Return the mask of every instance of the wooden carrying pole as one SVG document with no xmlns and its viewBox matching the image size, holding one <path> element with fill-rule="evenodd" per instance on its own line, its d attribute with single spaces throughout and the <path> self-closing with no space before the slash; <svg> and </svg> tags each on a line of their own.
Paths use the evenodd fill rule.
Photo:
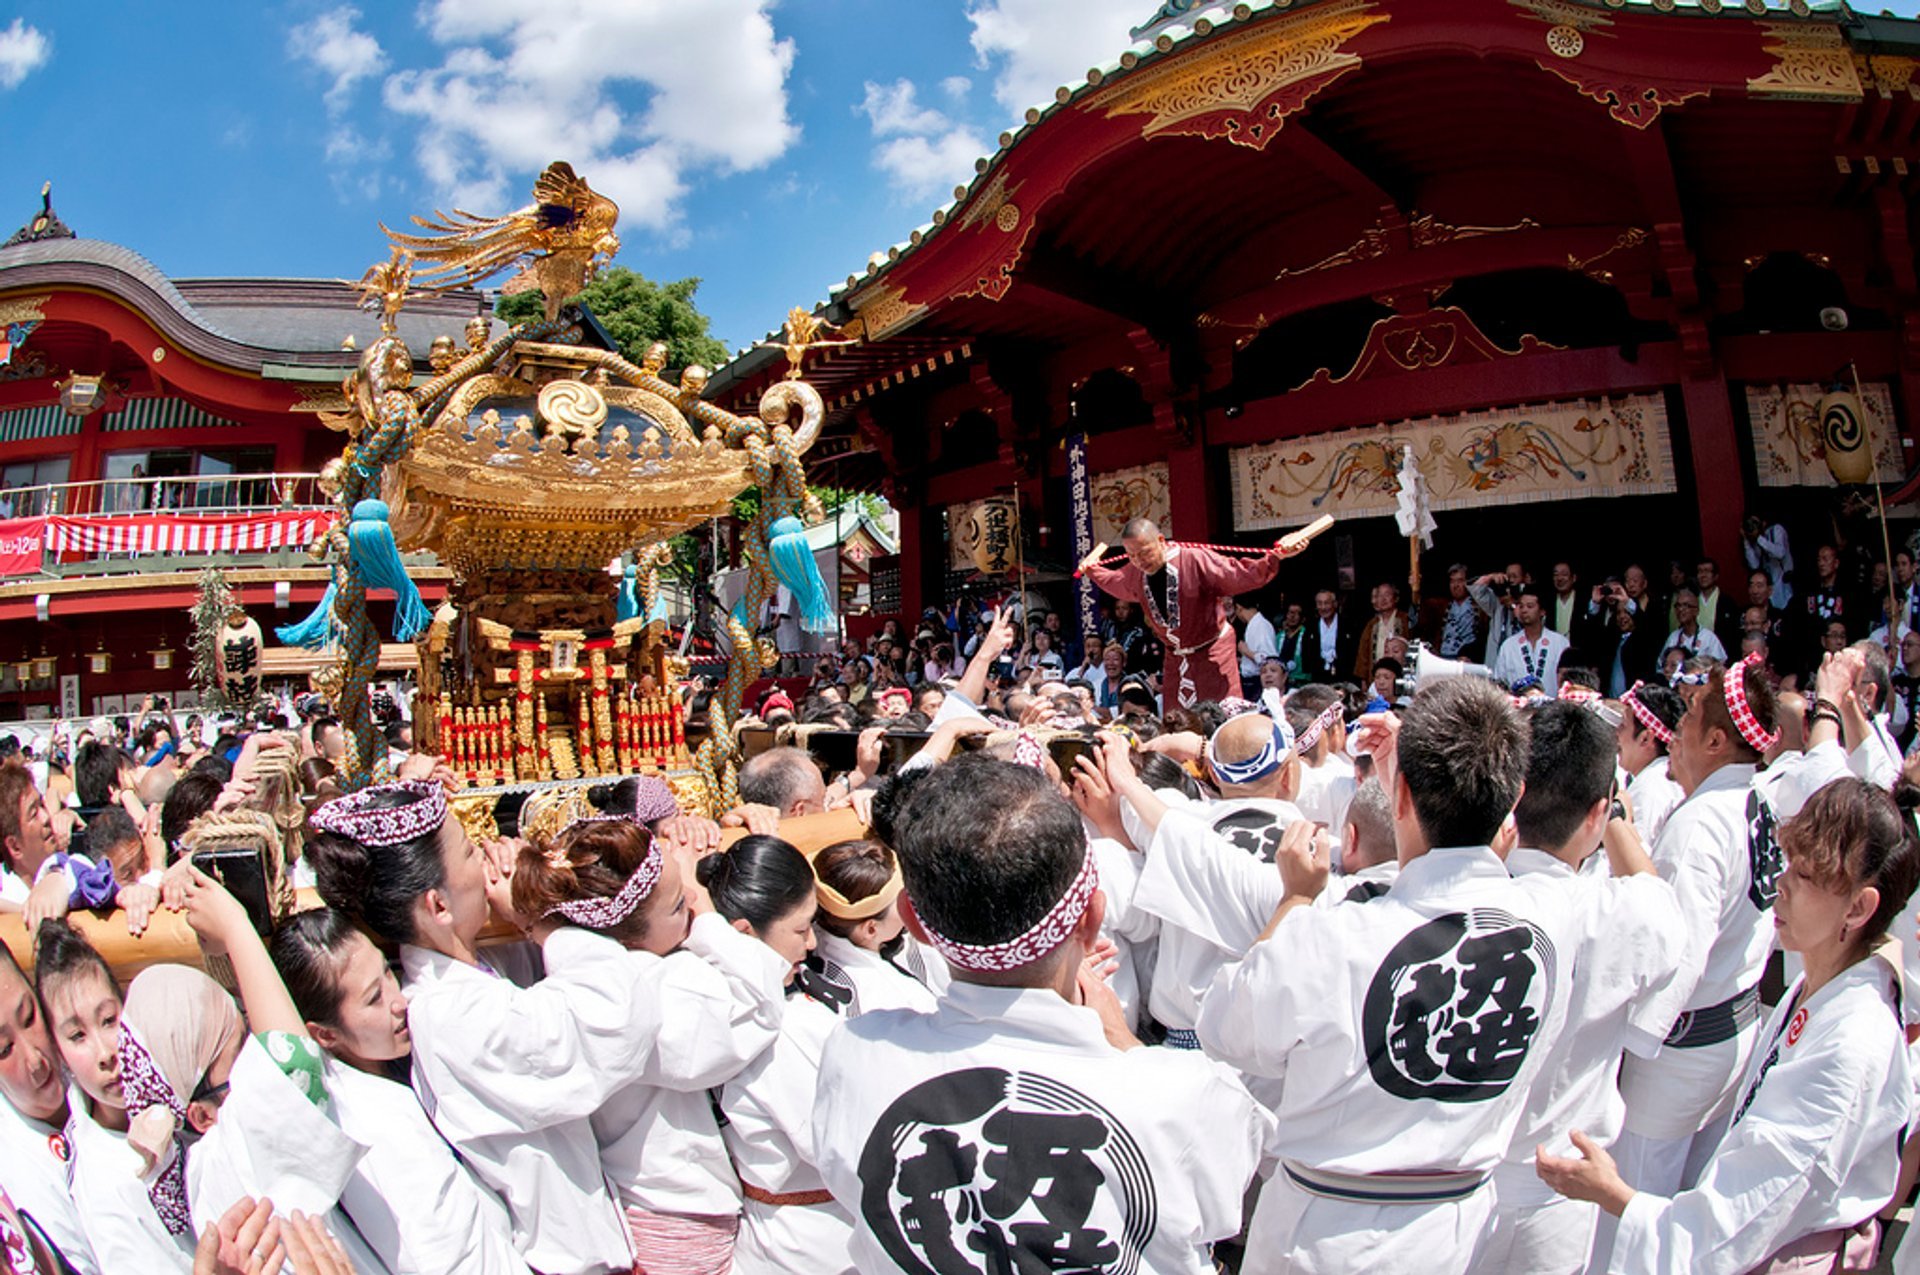
<svg viewBox="0 0 1920 1275">
<path fill-rule="evenodd" d="M 124 914 L 118 911 L 102 916 L 88 911 L 70 914 L 69 921 L 100 951 L 123 984 L 142 969 L 158 963 L 202 964 L 203 956 L 198 941 L 182 913 L 156 908 L 145 933 L 136 939 L 127 932 Z M 866 829 L 850 807 L 830 812 L 787 819 L 780 823 L 780 836 L 808 855 L 836 842 L 864 837 Z M 32 946 L 17 913 L 0 916 L 0 937 L 23 969 L 32 970 Z M 496 920 L 481 934 L 482 945 L 516 941 L 523 936 L 515 929 Z M 300 890 L 297 907 L 302 910 L 324 906 L 312 890 Z M 721 836 L 723 847 L 746 835 L 745 829 L 726 829 Z"/>
<path fill-rule="evenodd" d="M 1896 667 L 1900 666 L 1899 647 L 1900 643 L 1897 595 L 1883 490 L 1878 474 L 1878 457 L 1870 453 L 1871 472 L 1883 545 L 1883 558 L 1887 571 L 1888 605 L 1887 647 L 1889 660 Z M 1859 404 L 1862 432 L 1867 433 L 1866 409 L 1856 363 L 1850 360 L 1848 366 L 1854 390 L 1855 402 Z M 1872 437 L 1868 434 L 1869 446 Z"/>
</svg>

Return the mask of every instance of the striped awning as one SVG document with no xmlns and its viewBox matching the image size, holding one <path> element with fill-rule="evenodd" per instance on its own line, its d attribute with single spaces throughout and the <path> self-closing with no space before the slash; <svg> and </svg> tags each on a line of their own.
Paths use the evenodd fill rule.
<svg viewBox="0 0 1920 1275">
<path fill-rule="evenodd" d="M 47 520 L 47 549 L 51 554 L 154 553 L 204 554 L 256 552 L 307 546 L 336 515 L 332 512 L 310 510 L 221 516 L 159 514 L 130 516 L 52 517 Z"/>
<path fill-rule="evenodd" d="M 40 407 L 18 409 L 0 412 L 0 442 L 17 442 L 74 435 L 81 431 L 83 418 L 71 415 L 57 404 Z"/>
<path fill-rule="evenodd" d="M 104 432 L 123 432 L 139 430 L 164 430 L 188 428 L 237 428 L 239 423 L 216 416 L 183 399 L 155 397 L 130 399 L 120 411 L 101 416 L 101 427 Z"/>
</svg>

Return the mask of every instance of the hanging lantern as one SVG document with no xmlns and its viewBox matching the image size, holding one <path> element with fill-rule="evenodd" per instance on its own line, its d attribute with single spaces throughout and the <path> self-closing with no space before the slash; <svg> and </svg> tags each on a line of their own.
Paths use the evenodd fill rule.
<svg viewBox="0 0 1920 1275">
<path fill-rule="evenodd" d="M 54 676 L 56 668 L 56 659 L 43 653 L 33 660 L 32 669 L 33 675 L 36 680 L 48 680 Z"/>
<path fill-rule="evenodd" d="M 1010 498 L 993 498 L 973 504 L 961 530 L 962 542 L 977 570 L 986 575 L 1005 575 L 1014 569 L 1017 560 L 1016 549 L 1020 532 L 1017 506 Z"/>
<path fill-rule="evenodd" d="M 173 662 L 173 650 L 169 647 L 154 648 L 151 653 L 153 670 L 160 671 L 171 670 Z"/>
<path fill-rule="evenodd" d="M 107 674 L 110 670 L 112 654 L 104 650 L 98 650 L 88 655 L 89 672 L 93 674 Z"/>
<path fill-rule="evenodd" d="M 24 658 L 13 665 L 16 682 L 23 686 L 32 680 L 34 666 L 30 659 Z"/>
<path fill-rule="evenodd" d="M 1850 390 L 1835 388 L 1824 395 L 1818 402 L 1820 428 L 1826 464 L 1836 482 L 1843 485 L 1862 484 L 1871 481 L 1874 467 L 1863 408 L 1859 398 Z"/>
</svg>

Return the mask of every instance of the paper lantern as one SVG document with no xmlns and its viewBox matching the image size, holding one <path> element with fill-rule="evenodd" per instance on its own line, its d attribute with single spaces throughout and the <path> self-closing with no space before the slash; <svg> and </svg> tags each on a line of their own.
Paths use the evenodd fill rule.
<svg viewBox="0 0 1920 1275">
<path fill-rule="evenodd" d="M 173 663 L 173 650 L 169 647 L 156 648 L 151 652 L 153 669 L 161 671 L 170 670 Z"/>
<path fill-rule="evenodd" d="M 1836 482 L 1845 485 L 1871 482 L 1874 467 L 1862 405 L 1858 397 L 1849 390 L 1832 390 L 1819 400 L 1819 418 L 1825 461 Z"/>
<path fill-rule="evenodd" d="M 985 575 L 1003 575 L 1014 569 L 1020 531 L 1018 509 L 1013 499 L 995 498 L 976 503 L 971 509 L 962 533 L 962 540 L 976 569 Z"/>
</svg>

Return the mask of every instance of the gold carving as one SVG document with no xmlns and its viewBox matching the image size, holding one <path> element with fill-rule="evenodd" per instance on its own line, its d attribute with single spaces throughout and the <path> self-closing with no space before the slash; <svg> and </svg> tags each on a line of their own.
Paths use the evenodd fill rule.
<svg viewBox="0 0 1920 1275">
<path fill-rule="evenodd" d="M 1415 249 L 1435 246 L 1453 241 L 1538 228 L 1538 222 L 1526 217 L 1508 226 L 1454 226 L 1426 213 L 1416 212 L 1402 223 L 1396 214 L 1385 215 L 1347 248 L 1304 267 L 1284 269 L 1274 276 L 1276 280 L 1313 273 L 1321 270 L 1378 258 L 1399 249 L 1403 230 L 1406 244 Z"/>
<path fill-rule="evenodd" d="M 1566 263 L 1569 270 L 1582 272 L 1600 282 L 1610 282 L 1612 278 L 1611 272 L 1593 268 L 1597 263 L 1617 252 L 1646 242 L 1650 237 L 1649 232 L 1641 228 L 1633 227 L 1622 232 L 1610 246 L 1597 253 L 1583 259 L 1570 254 Z"/>
<path fill-rule="evenodd" d="M 1775 65 L 1767 74 L 1748 80 L 1747 87 L 1750 93 L 1774 98 L 1858 101 L 1865 95 L 1852 55 L 1838 27 L 1797 23 L 1769 23 L 1762 26 L 1767 40 L 1764 51 L 1775 58 Z"/>
<path fill-rule="evenodd" d="M 350 405 L 344 392 L 339 387 L 318 387 L 306 386 L 297 389 L 295 402 L 290 410 L 297 413 L 344 413 L 350 410 Z"/>
<path fill-rule="evenodd" d="M 1021 183 L 1008 184 L 1006 171 L 1003 166 L 969 202 L 959 221 L 960 229 L 978 228 L 992 223 L 1004 231 L 1009 231 L 1013 228 L 999 223 L 1002 210 L 1019 191 Z M 1017 223 L 1018 211 L 1016 207 L 1014 215 Z"/>
<path fill-rule="evenodd" d="M 1020 221 L 1020 211 L 1018 206 L 1009 202 L 1002 204 L 995 218 L 995 224 L 1002 233 L 1011 233 L 1018 228 Z"/>
<path fill-rule="evenodd" d="M 868 341 L 877 341 L 912 324 L 925 314 L 927 307 L 923 304 L 907 304 L 903 287 L 880 284 L 857 295 L 850 301 L 857 315 L 844 329 L 851 335 L 857 325 Z"/>
<path fill-rule="evenodd" d="M 1342 0 L 1224 37 L 1212 37 L 1195 57 L 1162 63 L 1131 75 L 1092 99 L 1089 108 L 1104 110 L 1108 118 L 1130 115 L 1147 115 L 1143 138 L 1165 133 L 1219 138 L 1260 149 L 1278 132 L 1286 117 L 1302 108 L 1325 85 L 1362 65 L 1360 57 L 1344 50 L 1346 43 L 1370 27 L 1389 19 L 1367 0 Z"/>
<path fill-rule="evenodd" d="M 579 381 L 558 380 L 541 387 L 535 403 L 540 415 L 563 433 L 570 436 L 595 433 L 608 416 L 608 401 L 595 387 Z"/>
<path fill-rule="evenodd" d="M 1916 69 L 1920 69 L 1920 59 L 1879 55 L 1869 56 L 1855 53 L 1853 57 L 1855 70 L 1863 85 L 1870 84 L 1884 96 L 1894 96 L 1911 92 Z"/>
<path fill-rule="evenodd" d="M 1571 28 L 1575 33 L 1584 34 L 1599 33 L 1614 25 L 1614 20 L 1572 0 L 1508 0 L 1513 7 L 1524 10 L 1554 28 Z M 1552 41 L 1550 32 L 1549 37 L 1550 48 Z"/>
<path fill-rule="evenodd" d="M 1560 25 L 1549 29 L 1546 35 L 1546 44 L 1549 51 L 1558 57 L 1569 59 L 1577 57 L 1585 50 L 1585 40 L 1580 30 L 1572 26 Z"/>
<path fill-rule="evenodd" d="M 45 316 L 42 308 L 50 299 L 50 295 L 43 294 L 8 298 L 0 301 L 0 325 L 44 320 Z"/>
</svg>

